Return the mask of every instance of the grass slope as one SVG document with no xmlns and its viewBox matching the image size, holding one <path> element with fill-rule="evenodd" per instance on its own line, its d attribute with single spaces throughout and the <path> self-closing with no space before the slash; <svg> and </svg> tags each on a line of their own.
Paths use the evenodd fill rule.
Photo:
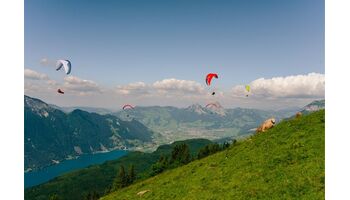
<svg viewBox="0 0 350 200">
<path fill-rule="evenodd" d="M 65 174 L 40 185 L 25 189 L 25 200 L 48 200 L 52 195 L 56 194 L 60 200 L 76 200 L 83 199 L 87 196 L 89 192 L 97 192 L 101 197 L 112 184 L 114 179 L 118 172 L 119 166 L 123 165 L 127 168 L 132 164 L 134 165 L 137 173 L 138 179 L 143 179 L 147 174 L 152 164 L 156 163 L 161 155 L 169 155 L 176 144 L 184 142 L 189 146 L 192 155 L 196 155 L 200 149 L 206 145 L 211 143 L 211 141 L 204 139 L 190 139 L 192 140 L 179 141 L 172 144 L 160 146 L 154 153 L 131 152 L 122 158 L 116 160 L 110 161 L 97 165 L 93 165 L 89 167 L 71 172 Z"/>
<path fill-rule="evenodd" d="M 213 155 L 203 159 L 195 161 L 185 166 L 172 170 L 167 171 L 159 175 L 135 184 L 104 197 L 103 200 L 118 199 L 214 199 L 324 199 L 325 185 L 324 181 L 325 177 L 325 111 L 322 110 L 299 118 L 281 122 L 274 128 L 264 133 L 256 135 L 249 139 L 241 142 L 225 151 Z M 140 198 L 135 194 L 144 190 L 151 190 Z"/>
</svg>

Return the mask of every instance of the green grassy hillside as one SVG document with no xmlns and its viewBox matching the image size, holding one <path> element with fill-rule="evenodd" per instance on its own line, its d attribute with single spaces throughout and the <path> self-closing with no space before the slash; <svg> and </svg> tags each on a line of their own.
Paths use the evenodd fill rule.
<svg viewBox="0 0 350 200">
<path fill-rule="evenodd" d="M 190 152 L 193 156 L 197 155 L 199 149 L 212 142 L 205 139 L 190 139 L 192 140 L 178 141 L 171 144 L 159 146 L 157 150 L 151 153 L 131 152 L 125 156 L 119 159 L 105 162 L 105 163 L 88 167 L 83 169 L 70 172 L 51 180 L 49 182 L 25 189 L 25 200 L 46 200 L 55 195 L 61 200 L 76 200 L 83 199 L 90 193 L 97 193 L 100 197 L 107 192 L 118 172 L 120 165 L 127 167 L 133 164 L 137 174 L 137 178 L 141 180 L 148 176 L 151 165 L 157 162 L 161 155 L 170 155 L 173 148 L 180 143 L 186 143 L 189 147 Z"/>
<path fill-rule="evenodd" d="M 254 136 L 233 146 L 226 150 L 200 160 L 195 161 L 182 167 L 167 171 L 161 174 L 118 191 L 102 198 L 103 200 L 116 199 L 209 199 L 324 199 L 325 183 L 325 111 L 321 110 L 299 118 L 281 122 L 274 128 L 266 132 Z M 140 198 L 137 193 L 145 190 L 150 190 Z"/>
</svg>

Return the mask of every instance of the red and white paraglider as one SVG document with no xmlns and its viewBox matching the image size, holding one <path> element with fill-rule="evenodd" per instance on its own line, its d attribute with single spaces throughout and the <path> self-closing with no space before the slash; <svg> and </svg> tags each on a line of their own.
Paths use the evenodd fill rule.
<svg viewBox="0 0 350 200">
<path fill-rule="evenodd" d="M 209 108 L 213 108 L 213 107 L 217 108 L 220 107 L 216 104 L 214 103 L 210 103 L 208 104 L 204 107 Z"/>
<path fill-rule="evenodd" d="M 125 104 L 122 108 L 124 110 L 130 109 L 134 109 L 134 106 L 133 106 L 129 104 Z"/>
<path fill-rule="evenodd" d="M 207 87 L 208 86 L 210 86 L 213 78 L 219 79 L 218 78 L 218 74 L 214 73 L 210 73 L 206 75 L 206 79 L 205 79 Z M 210 93 L 213 95 L 215 95 L 215 92 Z"/>
<path fill-rule="evenodd" d="M 219 79 L 218 78 L 218 74 L 214 73 L 210 73 L 206 75 L 206 80 L 205 78 L 206 81 L 206 83 L 209 87 L 213 78 Z"/>
<path fill-rule="evenodd" d="M 129 104 L 124 104 L 126 105 L 123 105 L 122 109 L 125 111 L 126 110 L 131 110 L 135 108 L 135 107 Z M 127 117 L 129 117 L 129 114 L 127 114 Z"/>
</svg>

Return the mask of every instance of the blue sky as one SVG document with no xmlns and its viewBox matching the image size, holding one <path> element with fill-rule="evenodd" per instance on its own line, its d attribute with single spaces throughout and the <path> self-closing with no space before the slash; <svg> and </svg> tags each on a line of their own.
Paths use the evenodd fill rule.
<svg viewBox="0 0 350 200">
<path fill-rule="evenodd" d="M 214 72 L 219 74 L 220 79 L 216 81 L 217 87 L 229 88 L 235 85 L 249 83 L 259 78 L 283 77 L 292 75 L 307 74 L 313 72 L 324 74 L 324 1 L 304 0 L 281 1 L 277 0 L 237 0 L 233 1 L 221 0 L 158 0 L 106 0 L 102 1 L 82 0 L 25 0 L 25 67 L 44 74 L 59 82 L 63 76 L 51 68 L 41 66 L 39 62 L 43 57 L 52 60 L 64 58 L 70 59 L 73 65 L 72 75 L 95 82 L 106 87 L 112 87 L 141 81 L 150 84 L 164 79 L 173 78 L 183 80 L 191 80 L 203 84 L 205 73 Z"/>
</svg>

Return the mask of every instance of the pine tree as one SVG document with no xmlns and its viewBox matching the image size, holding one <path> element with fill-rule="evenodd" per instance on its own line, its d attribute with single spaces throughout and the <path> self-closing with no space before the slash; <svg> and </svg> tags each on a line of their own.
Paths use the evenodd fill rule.
<svg viewBox="0 0 350 200">
<path fill-rule="evenodd" d="M 57 194 L 52 194 L 54 195 L 50 195 L 49 200 L 58 200 L 59 199 Z"/>
<path fill-rule="evenodd" d="M 209 153 L 212 154 L 217 152 L 220 151 L 220 147 L 219 144 L 215 143 L 216 144 L 209 144 Z"/>
<path fill-rule="evenodd" d="M 128 178 L 128 185 L 132 184 L 135 180 L 136 178 L 136 176 L 135 169 L 133 164 L 132 163 L 129 169 Z"/>
<path fill-rule="evenodd" d="M 125 171 L 125 169 L 123 165 L 121 165 L 119 175 L 120 180 L 121 184 L 121 187 L 124 187 L 128 185 L 128 177 Z"/>
<path fill-rule="evenodd" d="M 120 165 L 119 169 L 118 174 L 115 179 L 113 185 L 113 189 L 114 191 L 120 188 L 122 188 L 126 186 L 127 184 L 127 176 L 125 172 L 125 169 L 123 165 Z"/>
<path fill-rule="evenodd" d="M 224 142 L 222 148 L 224 150 L 228 148 L 229 148 L 230 144 L 228 142 Z"/>
<path fill-rule="evenodd" d="M 162 155 L 161 155 L 158 161 L 156 162 L 158 163 L 153 164 L 151 167 L 152 170 L 150 175 L 153 176 L 154 176 L 164 171 L 168 166 L 168 161 L 167 157 L 166 157 Z"/>
<path fill-rule="evenodd" d="M 92 196 L 90 192 L 89 192 L 85 198 L 85 200 L 91 200 L 92 198 Z"/>
<path fill-rule="evenodd" d="M 92 195 L 92 200 L 98 200 L 100 196 L 99 195 L 95 190 Z"/>
<path fill-rule="evenodd" d="M 175 146 L 173 149 L 171 154 L 171 158 L 170 162 L 172 167 L 176 167 L 181 165 L 189 163 L 191 160 L 191 156 L 189 148 L 187 144 L 185 143 L 181 143 L 176 145 Z"/>
<path fill-rule="evenodd" d="M 209 155 L 210 153 L 209 149 L 209 145 L 207 145 L 205 146 L 199 150 L 199 152 L 197 156 L 199 160 L 200 159 L 203 158 Z"/>
<path fill-rule="evenodd" d="M 232 141 L 232 146 L 236 144 L 237 142 L 236 138 L 235 140 L 234 138 Z"/>
<path fill-rule="evenodd" d="M 190 162 L 191 161 L 191 157 L 190 152 L 188 145 L 184 143 L 182 147 L 182 153 L 181 157 L 182 155 L 181 162 L 182 164 L 186 164 Z"/>
</svg>

